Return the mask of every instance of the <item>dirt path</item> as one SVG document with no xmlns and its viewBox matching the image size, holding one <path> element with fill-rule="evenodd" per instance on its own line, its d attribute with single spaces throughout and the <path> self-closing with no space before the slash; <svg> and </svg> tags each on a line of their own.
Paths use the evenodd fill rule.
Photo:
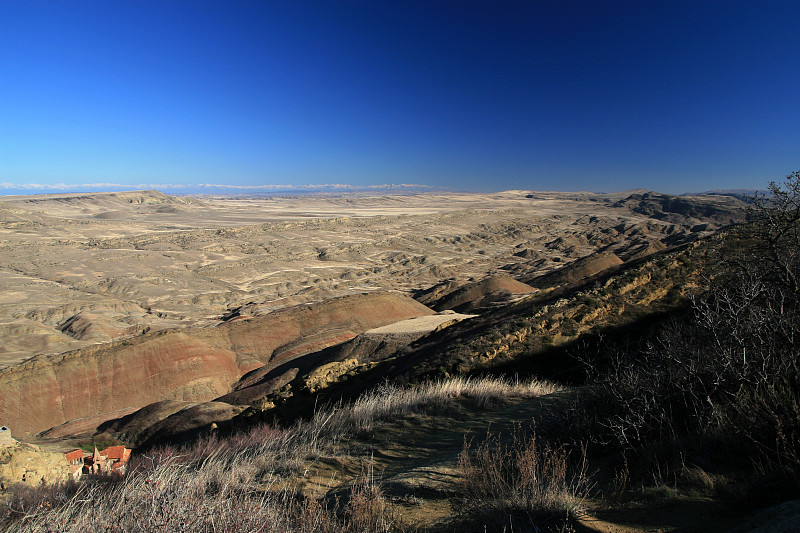
<svg viewBox="0 0 800 533">
<path fill-rule="evenodd" d="M 325 458 L 318 461 L 303 480 L 302 490 L 308 494 L 325 495 L 346 495 L 351 484 L 368 477 L 378 482 L 398 522 L 423 531 L 450 531 L 448 521 L 458 510 L 459 475 L 457 469 L 458 457 L 467 439 L 477 444 L 489 436 L 508 439 L 519 429 L 527 430 L 533 425 L 542 425 L 561 417 L 575 397 L 576 391 L 566 390 L 537 398 L 521 399 L 494 409 L 478 410 L 465 402 L 437 413 L 412 415 L 380 427 L 370 434 L 354 436 L 346 445 L 358 451 L 347 457 Z M 614 509 L 605 508 L 599 501 L 588 501 L 579 525 L 579 531 L 600 533 L 686 532 L 730 531 L 741 525 L 748 517 L 736 517 L 721 503 L 702 497 L 682 497 L 620 504 Z M 764 521 L 755 517 L 755 523 L 763 525 Z"/>
<path fill-rule="evenodd" d="M 540 423 L 562 412 L 574 398 L 574 391 L 563 391 L 537 398 L 517 400 L 507 405 L 490 410 L 477 410 L 467 405 L 457 405 L 439 414 L 422 414 L 410 416 L 376 430 L 366 439 L 355 439 L 355 447 L 362 447 L 364 452 L 352 457 L 320 460 L 304 481 L 302 491 L 319 495 L 346 491 L 346 486 L 369 475 L 378 480 L 384 495 L 395 505 L 393 510 L 402 523 L 422 528 L 435 527 L 453 513 L 454 495 L 458 487 L 457 460 L 466 440 L 480 442 L 489 435 L 507 438 L 518 428 L 530 428 L 532 423 Z"/>
</svg>

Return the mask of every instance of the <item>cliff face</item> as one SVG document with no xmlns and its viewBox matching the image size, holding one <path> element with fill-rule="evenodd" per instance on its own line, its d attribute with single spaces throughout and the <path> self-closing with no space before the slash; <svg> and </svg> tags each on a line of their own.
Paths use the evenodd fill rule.
<svg viewBox="0 0 800 533">
<path fill-rule="evenodd" d="M 19 442 L 12 438 L 8 429 L 4 425 L 0 431 L 0 496 L 12 485 L 19 483 L 35 486 L 45 482 L 51 483 L 66 480 L 70 473 L 70 466 L 64 455 L 60 453 L 45 452 L 35 445 Z"/>
<path fill-rule="evenodd" d="M 299 355 L 344 341 L 366 330 L 409 318 L 433 313 L 430 309 L 404 296 L 394 293 L 373 293 L 345 297 L 283 310 L 272 314 L 222 324 L 213 328 L 173 330 L 140 336 L 134 339 L 76 351 L 60 356 L 43 357 L 0 371 L 0 422 L 13 428 L 18 435 L 34 434 L 73 419 L 96 417 L 99 422 L 113 417 L 121 409 L 139 407 L 161 400 L 204 402 L 224 395 L 245 372 L 275 362 L 284 362 Z"/>
</svg>

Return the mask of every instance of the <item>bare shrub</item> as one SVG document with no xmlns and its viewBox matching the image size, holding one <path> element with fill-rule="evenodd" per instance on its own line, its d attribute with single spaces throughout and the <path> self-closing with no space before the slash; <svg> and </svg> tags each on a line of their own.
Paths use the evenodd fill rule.
<svg viewBox="0 0 800 533">
<path fill-rule="evenodd" d="M 356 482 L 350 493 L 348 502 L 345 508 L 346 525 L 348 531 L 359 532 L 389 532 L 394 529 L 395 523 L 381 489 L 379 485 L 375 480 L 371 469 Z"/>
<path fill-rule="evenodd" d="M 14 489 L 0 506 L 0 522 L 25 521 L 39 514 L 64 505 L 79 493 L 87 490 L 87 484 L 70 480 L 61 484 L 40 485 L 36 487 L 31 487 L 21 484 L 14 487 Z"/>
<path fill-rule="evenodd" d="M 584 452 L 570 454 L 566 448 L 542 444 L 536 436 L 522 437 L 518 431 L 509 444 L 503 444 L 498 437 L 491 437 L 473 449 L 470 442 L 466 442 L 460 455 L 458 465 L 463 478 L 464 510 L 472 518 L 495 530 L 508 527 L 515 531 L 537 530 L 562 530 L 572 522 L 589 488 L 586 467 L 586 456 Z"/>
<path fill-rule="evenodd" d="M 586 433 L 597 443 L 611 446 L 652 465 L 670 465 L 677 480 L 687 454 L 723 468 L 753 469 L 753 463 L 768 464 L 767 469 L 800 471 L 800 360 L 797 356 L 800 332 L 800 171 L 789 175 L 785 185 L 770 184 L 772 197 L 754 197 L 748 224 L 733 229 L 709 243 L 706 291 L 693 300 L 691 313 L 668 324 L 648 346 L 619 353 L 608 371 L 598 378 L 598 386 L 585 396 L 579 414 L 589 422 Z"/>
</svg>

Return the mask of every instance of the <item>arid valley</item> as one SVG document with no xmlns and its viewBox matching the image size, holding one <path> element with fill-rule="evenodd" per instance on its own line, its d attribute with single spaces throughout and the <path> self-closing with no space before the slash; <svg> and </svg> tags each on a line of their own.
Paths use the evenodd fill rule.
<svg viewBox="0 0 800 533">
<path fill-rule="evenodd" d="M 800 2 L 594 2 L 212 1 L 62 2 L 0 2 L 0 484 L 0 533 L 639 533 L 799 531 L 800 501 L 800 187 L 799 152 Z"/>
<path fill-rule="evenodd" d="M 369 329 L 445 310 L 461 310 L 498 304 L 540 290 L 523 284 L 580 258 L 598 257 L 584 277 L 648 254 L 695 240 L 742 218 L 738 201 L 730 197 L 667 197 L 642 191 L 607 195 L 510 192 L 489 195 L 453 194 L 273 198 L 175 197 L 152 191 L 121 193 L 7 197 L 2 200 L 2 302 L 0 306 L 2 421 L 19 435 L 33 435 L 70 421 L 90 419 L 93 426 L 159 400 L 210 401 L 225 394 L 244 375 L 350 339 Z M 316 314 L 313 325 L 273 325 L 269 319 L 302 311 Z M 258 329 L 258 342 L 243 340 L 237 329 Z M 465 285 L 483 283 L 473 294 L 463 294 Z M 83 424 L 80 431 L 97 429 Z"/>
<path fill-rule="evenodd" d="M 606 387 L 618 382 L 598 377 L 616 349 L 649 340 L 673 316 L 686 315 L 692 295 L 702 295 L 721 234 L 745 221 L 746 204 L 726 195 L 672 196 L 637 190 L 610 194 L 509 191 L 496 193 L 326 194 L 286 196 L 170 196 L 156 191 L 10 196 L 0 198 L 0 274 L 3 288 L 0 309 L 0 422 L 10 436 L 0 457 L 4 485 L 56 486 L 70 475 L 64 452 L 116 445 L 133 448 L 133 480 L 172 474 L 170 459 L 158 468 L 153 458 L 172 449 L 201 458 L 200 471 L 214 458 L 241 448 L 256 453 L 242 464 L 283 454 L 270 448 L 296 442 L 291 466 L 268 467 L 249 482 L 268 494 L 299 494 L 302 501 L 335 501 L 343 510 L 318 509 L 333 529 L 449 531 L 455 528 L 511 527 L 524 532 L 527 518 L 472 508 L 470 491 L 493 465 L 480 463 L 511 442 L 530 446 L 530 428 L 571 446 L 562 434 L 587 404 L 582 392 L 595 379 Z M 573 481 L 560 505 L 566 515 L 538 521 L 586 531 L 725 530 L 739 523 L 710 488 L 733 475 L 681 468 L 669 482 L 630 465 L 615 463 Z M 206 502 L 205 532 L 211 516 L 233 518 L 218 508 L 232 496 L 224 491 Z M 287 527 L 298 522 L 297 511 L 282 510 Z M 609 421 L 606 427 L 627 446 L 631 442 Z M 149 526 L 177 528 L 167 516 Z M 611 458 L 593 451 L 592 468 Z M 244 467 L 224 463 L 227 477 Z M 699 483 L 707 490 L 686 492 L 682 487 Z M 370 527 L 357 526 L 366 511 Z M 32 531 L 54 517 L 40 517 Z"/>
</svg>

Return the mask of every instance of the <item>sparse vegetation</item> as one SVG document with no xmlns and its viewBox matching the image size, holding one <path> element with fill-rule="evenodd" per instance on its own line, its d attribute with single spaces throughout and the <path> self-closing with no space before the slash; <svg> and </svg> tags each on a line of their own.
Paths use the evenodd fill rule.
<svg viewBox="0 0 800 533">
<path fill-rule="evenodd" d="M 783 497 L 800 492 L 800 375 L 796 339 L 800 337 L 800 173 L 794 173 L 784 186 L 772 185 L 773 197 L 755 199 L 750 214 L 751 222 L 705 241 L 615 266 L 614 274 L 579 279 L 535 293 L 527 300 L 482 311 L 482 315 L 426 337 L 333 383 L 316 396 L 285 387 L 286 411 L 256 410 L 217 431 L 223 432 L 240 423 L 238 434 L 208 433 L 188 445 L 153 448 L 132 459 L 130 475 L 119 481 L 100 479 L 32 489 L 18 488 L 0 513 L 0 525 L 22 531 L 406 531 L 414 528 L 395 512 L 398 498 L 382 482 L 372 452 L 403 453 L 378 447 L 385 433 L 412 430 L 436 416 L 452 417 L 431 430 L 484 410 L 517 408 L 522 401 L 565 389 L 547 382 L 465 377 L 474 374 L 536 375 L 543 367 L 579 387 L 545 400 L 578 397 L 571 412 L 561 407 L 535 421 L 535 429 L 520 425 L 516 434 L 472 433 L 458 454 L 462 432 L 450 444 L 451 478 L 457 480 L 444 497 L 454 506 L 451 515 L 435 525 L 466 531 L 569 531 L 575 526 L 586 499 L 608 505 L 636 497 L 638 502 L 676 501 L 688 493 L 735 502 Z M 283 417 L 284 426 L 265 424 L 243 429 L 244 424 Z M 323 464 L 336 475 L 309 481 Z M 330 406 L 309 416 L 316 401 Z M 331 250 L 318 249 L 318 258 L 330 258 Z M 528 424 L 531 413 L 514 419 Z M 590 463 L 603 470 L 597 474 L 587 467 Z"/>
<path fill-rule="evenodd" d="M 386 385 L 362 397 L 353 405 L 320 412 L 311 420 L 288 429 L 262 425 L 224 439 L 212 434 L 184 447 L 164 447 L 152 450 L 131 460 L 130 473 L 118 482 L 92 478 L 86 482 L 27 489 L 20 487 L 4 507 L 1 524 L 25 532 L 63 531 L 67 532 L 102 531 L 191 531 L 382 532 L 402 529 L 403 525 L 393 518 L 381 490 L 379 482 L 370 471 L 352 482 L 345 498 L 326 499 L 299 491 L 299 483 L 317 459 L 348 455 L 346 440 L 354 434 L 423 409 L 438 408 L 465 398 L 476 408 L 483 408 L 518 397 L 530 397 L 551 393 L 557 387 L 543 382 L 511 382 L 495 379 L 478 380 L 458 378 L 405 389 Z"/>
<path fill-rule="evenodd" d="M 696 463 L 735 479 L 740 488 L 753 484 L 750 499 L 795 494 L 800 488 L 794 479 L 800 470 L 800 365 L 796 352 L 800 335 L 800 254 L 800 173 L 791 174 L 784 187 L 771 183 L 772 196 L 754 198 L 750 224 L 735 228 L 713 242 L 707 291 L 693 299 L 691 313 L 670 323 L 653 341 L 633 349 L 617 350 L 609 368 L 585 396 L 576 417 L 585 437 L 604 448 L 615 450 L 638 461 L 636 471 L 641 481 L 655 473 L 676 483 L 685 482 L 687 466 Z M 714 482 L 704 483 L 707 492 L 715 492 Z"/>
<path fill-rule="evenodd" d="M 536 380 L 524 382 L 517 381 L 513 382 L 494 378 L 474 379 L 455 377 L 414 388 L 403 388 L 387 383 L 357 400 L 352 407 L 342 413 L 343 423 L 359 430 L 367 429 L 377 421 L 405 415 L 423 408 L 440 407 L 460 397 L 468 398 L 479 408 L 487 408 L 504 402 L 513 397 L 534 397 L 552 393 L 560 388 L 552 384 Z"/>
<path fill-rule="evenodd" d="M 143 458 L 138 469 L 121 481 L 112 484 L 94 480 L 76 486 L 40 488 L 27 495 L 19 494 L 8 504 L 9 514 L 5 524 L 19 531 L 41 532 L 48 531 L 123 531 L 127 532 L 178 531 L 285 531 L 289 532 L 312 531 L 389 531 L 384 515 L 376 518 L 373 506 L 380 505 L 381 493 L 367 480 L 356 485 L 348 503 L 329 502 L 298 496 L 289 488 L 278 488 L 259 464 L 259 460 L 270 463 L 265 448 L 274 448 L 273 453 L 285 450 L 289 442 L 278 439 L 275 445 L 232 453 L 216 453 L 200 463 L 186 462 L 181 455 L 165 450 Z"/>
<path fill-rule="evenodd" d="M 498 438 L 491 438 L 474 447 L 467 441 L 459 457 L 459 468 L 464 478 L 463 506 L 476 523 L 491 527 L 493 531 L 563 531 L 573 523 L 589 488 L 586 458 L 584 452 L 574 454 L 581 457 L 571 459 L 567 449 L 544 444 L 534 435 L 527 436 L 517 432 L 510 443 L 505 444 Z"/>
</svg>

